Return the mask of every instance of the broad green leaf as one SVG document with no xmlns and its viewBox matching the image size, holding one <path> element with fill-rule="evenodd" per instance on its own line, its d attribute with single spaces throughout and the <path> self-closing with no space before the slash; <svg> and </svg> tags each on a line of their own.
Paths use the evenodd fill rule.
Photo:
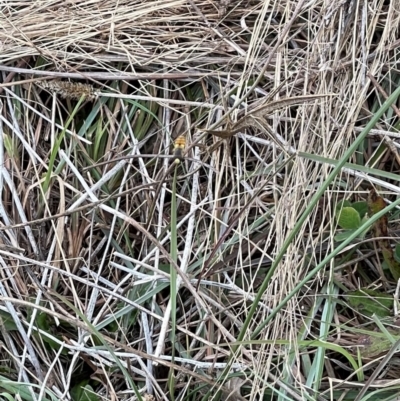
<svg viewBox="0 0 400 401">
<path fill-rule="evenodd" d="M 346 207 L 350 207 L 352 206 L 350 201 L 346 200 L 341 200 L 341 201 L 337 203 L 336 208 L 336 214 L 339 214 L 342 208 Z"/>
<path fill-rule="evenodd" d="M 351 291 L 346 294 L 349 304 L 355 309 L 359 312 L 368 316 L 372 316 L 374 314 L 380 317 L 386 317 L 391 316 L 391 310 L 393 306 L 393 297 L 384 293 L 375 290 L 367 289 L 361 289 L 359 290 Z"/>
<path fill-rule="evenodd" d="M 344 229 L 354 230 L 360 227 L 361 223 L 361 219 L 359 214 L 357 210 L 352 207 L 343 207 L 341 211 L 337 217 L 339 226 Z"/>
</svg>

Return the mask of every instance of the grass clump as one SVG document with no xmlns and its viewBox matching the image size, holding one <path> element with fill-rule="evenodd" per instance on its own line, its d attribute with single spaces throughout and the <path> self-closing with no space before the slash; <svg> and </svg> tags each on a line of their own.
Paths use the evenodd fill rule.
<svg viewBox="0 0 400 401">
<path fill-rule="evenodd" d="M 398 248 L 397 243 L 399 158 L 397 144 L 399 122 L 397 53 L 399 12 L 393 2 L 333 2 L 181 1 L 95 2 L 64 5 L 48 0 L 37 3 L 0 5 L 0 191 L 0 342 L 0 397 L 10 400 L 193 400 L 395 400 L 398 393 Z"/>
</svg>

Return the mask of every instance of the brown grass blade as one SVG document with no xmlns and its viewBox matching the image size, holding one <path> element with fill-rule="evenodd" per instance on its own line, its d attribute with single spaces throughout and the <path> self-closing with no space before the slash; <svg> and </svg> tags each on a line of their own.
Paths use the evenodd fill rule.
<svg viewBox="0 0 400 401">
<path fill-rule="evenodd" d="M 318 99 L 324 98 L 327 96 L 332 96 L 329 94 L 324 95 L 312 95 L 298 96 L 291 98 L 286 98 L 271 102 L 268 102 L 259 106 L 248 113 L 232 126 L 232 128 L 227 130 L 203 130 L 203 131 L 225 139 L 232 137 L 234 135 L 240 131 L 247 128 L 254 127 L 258 128 L 259 126 L 255 124 L 254 120 L 257 118 L 264 117 L 280 109 L 294 105 L 298 105 Z"/>
</svg>

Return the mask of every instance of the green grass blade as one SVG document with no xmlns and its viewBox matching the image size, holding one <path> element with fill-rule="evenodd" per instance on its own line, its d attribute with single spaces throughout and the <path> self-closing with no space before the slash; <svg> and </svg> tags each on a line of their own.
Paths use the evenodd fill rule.
<svg viewBox="0 0 400 401">
<path fill-rule="evenodd" d="M 386 178 L 387 180 L 400 181 L 400 175 L 370 167 L 352 163 L 345 163 L 342 167 L 351 169 L 357 171 L 376 176 Z M 334 159 L 328 158 L 303 152 L 298 152 L 297 155 L 303 158 L 325 164 L 329 164 L 335 166 L 336 166 L 341 162 Z"/>
<path fill-rule="evenodd" d="M 82 96 L 76 105 L 68 119 L 63 129 L 60 133 L 58 138 L 54 145 L 54 146 L 51 152 L 49 163 L 48 170 L 45 177 L 45 180 L 42 187 L 43 189 L 43 193 L 46 194 L 49 188 L 51 177 L 53 173 L 53 169 L 56 156 L 58 152 L 65 135 L 66 130 L 69 126 L 77 113 L 81 104 L 82 104 L 85 99 L 85 96 Z"/>
</svg>

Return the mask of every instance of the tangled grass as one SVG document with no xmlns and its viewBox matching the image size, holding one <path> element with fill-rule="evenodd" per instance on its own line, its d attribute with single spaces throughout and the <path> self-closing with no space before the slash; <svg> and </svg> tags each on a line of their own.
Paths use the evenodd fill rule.
<svg viewBox="0 0 400 401">
<path fill-rule="evenodd" d="M 30 2 L 0 1 L 0 163 L 1 167 L 0 240 L 0 310 L 1 396 L 6 399 L 41 400 L 339 400 L 396 399 L 398 388 L 397 290 L 371 232 L 363 240 L 351 231 L 345 243 L 337 241 L 337 205 L 341 200 L 364 201 L 372 186 L 392 205 L 389 228 L 396 233 L 399 155 L 398 150 L 398 54 L 400 5 L 398 1 L 267 1 L 243 0 L 107 1 L 67 2 L 40 0 Z M 183 162 L 175 165 L 172 150 L 174 139 L 184 136 L 185 142 Z M 390 306 L 380 300 L 380 293 L 390 294 Z M 370 308 L 371 289 L 378 295 Z"/>
</svg>

